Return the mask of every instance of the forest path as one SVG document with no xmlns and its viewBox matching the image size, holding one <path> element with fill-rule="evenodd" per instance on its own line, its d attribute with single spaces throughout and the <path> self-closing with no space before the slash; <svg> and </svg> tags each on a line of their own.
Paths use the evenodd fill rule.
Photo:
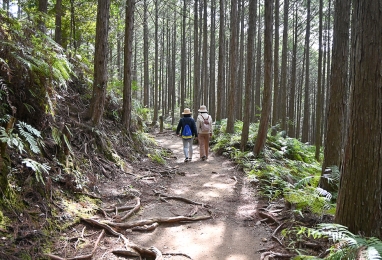
<svg viewBox="0 0 382 260">
<path fill-rule="evenodd" d="M 258 204 L 253 189 L 247 181 L 245 173 L 237 169 L 233 163 L 226 158 L 218 156 L 211 152 L 208 161 L 199 160 L 199 146 L 194 144 L 193 148 L 194 152 L 193 161 L 185 163 L 181 138 L 176 136 L 172 131 L 153 135 L 160 146 L 169 149 L 173 152 L 173 159 L 168 162 L 170 166 L 176 168 L 182 175 L 177 174 L 162 187 L 163 191 L 168 195 L 179 196 L 208 205 L 213 217 L 212 219 L 184 224 L 169 225 L 163 228 L 159 228 L 153 233 L 135 234 L 129 237 L 135 242 L 147 246 L 154 245 L 164 252 L 180 252 L 186 254 L 196 260 L 229 260 L 247 260 L 260 259 L 259 250 L 271 247 L 272 242 L 270 229 L 260 223 L 256 213 Z M 164 216 L 172 216 L 191 211 L 195 206 L 180 204 L 169 200 L 170 204 L 156 201 L 144 208 L 141 218 L 152 215 L 158 215 L 158 211 Z M 173 256 L 165 259 L 187 259 L 180 256 Z"/>
<path fill-rule="evenodd" d="M 102 239 L 97 239 L 103 226 L 92 226 L 82 221 L 63 233 L 56 240 L 56 248 L 55 255 L 64 256 L 68 258 L 81 256 L 94 252 L 92 259 L 106 259 L 110 260 L 125 259 L 137 260 L 136 256 L 120 256 L 113 251 L 125 248 L 127 240 L 147 249 L 155 246 L 163 255 L 163 259 L 176 260 L 192 259 L 197 260 L 253 260 L 261 258 L 261 252 L 278 246 L 272 239 L 272 229 L 260 221 L 257 211 L 261 206 L 256 197 L 256 191 L 250 184 L 245 174 L 241 171 L 228 159 L 211 152 L 207 161 L 199 160 L 199 149 L 198 145 L 193 145 L 194 151 L 193 161 L 185 163 L 181 138 L 176 136 L 173 131 L 150 134 L 164 150 L 171 150 L 171 154 L 164 165 L 154 163 L 145 156 L 131 166 L 129 174 L 115 174 L 113 178 L 100 179 L 99 186 L 99 194 L 102 202 L 101 209 L 113 209 L 107 212 L 99 212 L 90 218 L 101 222 L 114 220 L 120 216 L 126 215 L 120 207 L 133 204 L 132 195 L 140 209 L 122 222 L 128 224 L 155 219 L 167 219 L 181 216 L 201 218 L 207 217 L 203 220 L 199 220 L 165 223 L 161 221 L 153 231 L 136 231 L 131 228 L 115 229 L 122 233 L 114 234 L 108 231 Z"/>
</svg>

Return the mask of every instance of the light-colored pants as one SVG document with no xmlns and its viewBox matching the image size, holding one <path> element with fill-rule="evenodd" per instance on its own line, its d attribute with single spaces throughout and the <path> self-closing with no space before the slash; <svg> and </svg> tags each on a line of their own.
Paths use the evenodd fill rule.
<svg viewBox="0 0 382 260">
<path fill-rule="evenodd" d="M 190 139 L 182 139 L 183 141 L 183 147 L 185 158 L 190 158 L 191 160 L 193 153 L 193 148 L 192 146 L 193 142 L 193 138 L 188 138 Z"/>
<path fill-rule="evenodd" d="M 200 152 L 200 157 L 206 156 L 206 158 L 208 158 L 209 144 L 209 139 L 210 135 L 209 133 L 203 134 L 205 133 L 200 133 L 199 132 L 198 137 Z"/>
</svg>

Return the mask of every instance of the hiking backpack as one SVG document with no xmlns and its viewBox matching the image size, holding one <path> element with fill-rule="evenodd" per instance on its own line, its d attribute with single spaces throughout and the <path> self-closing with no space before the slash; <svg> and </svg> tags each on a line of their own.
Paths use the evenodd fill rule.
<svg viewBox="0 0 382 260">
<path fill-rule="evenodd" d="M 201 131 L 204 132 L 210 132 L 210 127 L 209 116 L 209 114 L 207 118 L 204 118 L 202 114 L 201 116 L 203 119 L 201 126 Z"/>
<path fill-rule="evenodd" d="M 182 138 L 184 139 L 188 139 L 192 138 L 192 132 L 189 125 L 187 124 L 185 124 L 182 130 Z"/>
</svg>

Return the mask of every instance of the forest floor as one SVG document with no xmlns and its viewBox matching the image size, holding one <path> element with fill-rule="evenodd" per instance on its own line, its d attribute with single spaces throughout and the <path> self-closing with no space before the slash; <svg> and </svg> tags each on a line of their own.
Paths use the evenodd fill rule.
<svg viewBox="0 0 382 260">
<path fill-rule="evenodd" d="M 179 260 L 183 259 L 206 260 L 220 260 L 224 259 L 241 260 L 261 259 L 262 252 L 280 249 L 280 245 L 271 237 L 275 226 L 271 227 L 258 214 L 259 209 L 265 206 L 256 195 L 255 187 L 250 183 L 245 174 L 228 159 L 211 152 L 208 160 L 202 161 L 199 157 L 199 147 L 194 143 L 193 161 L 185 163 L 184 158 L 181 139 L 170 130 L 163 133 L 152 133 L 158 145 L 169 151 L 170 155 L 167 159 L 165 165 L 156 164 L 149 160 L 141 163 L 132 168 L 130 174 L 119 175 L 114 179 L 106 179 L 98 187 L 103 209 L 109 209 L 114 207 L 114 216 L 104 210 L 91 218 L 100 222 L 116 219 L 116 215 L 122 216 L 122 205 L 132 205 L 130 209 L 139 205 L 139 211 L 129 215 L 129 223 L 146 222 L 150 224 L 158 219 L 159 225 L 151 231 L 138 231 L 133 227 L 115 228 L 123 237 L 107 232 L 101 235 L 102 226 L 94 225 L 88 225 L 87 221 L 82 221 L 70 230 L 60 235 L 67 238 L 56 242 L 56 250 L 53 254 L 64 258 L 51 258 L 53 259 L 76 259 L 92 252 L 94 259 L 139 259 L 132 252 L 128 253 L 125 249 L 129 243 L 135 249 L 141 252 L 145 250 L 159 250 L 163 255 L 163 259 Z M 191 217 L 196 220 L 199 216 L 202 220 L 188 221 Z M 184 216 L 187 221 L 177 221 Z M 148 257 L 143 259 L 156 259 Z"/>
</svg>

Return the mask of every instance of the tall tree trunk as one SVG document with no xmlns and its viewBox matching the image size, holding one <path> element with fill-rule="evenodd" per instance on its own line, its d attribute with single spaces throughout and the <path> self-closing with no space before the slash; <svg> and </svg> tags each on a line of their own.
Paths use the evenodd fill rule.
<svg viewBox="0 0 382 260">
<path fill-rule="evenodd" d="M 344 146 L 344 133 L 346 105 L 346 92 L 348 83 L 348 68 L 350 16 L 350 9 L 351 5 L 350 1 L 342 0 L 335 0 L 335 11 L 333 43 L 333 61 L 331 69 L 331 76 L 329 92 L 329 102 L 327 122 L 327 129 L 325 142 L 324 157 L 322 168 L 322 176 L 324 176 L 326 168 L 336 166 L 339 170 L 341 167 L 342 153 Z M 334 189 L 329 184 L 325 178 L 321 178 L 321 187 L 328 190 Z"/>
<path fill-rule="evenodd" d="M 318 49 L 319 47 L 318 53 L 319 51 L 318 64 L 317 87 L 316 109 L 315 134 L 315 144 L 316 148 L 315 155 L 316 160 L 319 161 L 320 159 L 320 150 L 322 142 L 321 126 L 322 110 L 322 105 L 323 107 L 321 95 L 322 97 L 322 67 L 323 53 L 322 48 L 323 48 L 322 44 L 323 32 L 323 0 L 319 0 L 319 44 Z"/>
<path fill-rule="evenodd" d="M 273 92 L 274 97 L 273 98 L 273 109 L 272 122 L 272 126 L 276 126 L 277 123 L 279 123 L 280 115 L 279 116 L 280 108 L 280 98 L 279 77 L 279 0 L 275 0 L 275 20 L 274 25 L 275 23 L 274 48 L 274 60 L 273 67 L 274 65 L 273 78 L 274 78 L 273 85 L 274 85 Z"/>
<path fill-rule="evenodd" d="M 289 96 L 288 117 L 289 121 L 288 128 L 288 136 L 292 138 L 296 137 L 296 125 L 297 123 L 295 113 L 295 106 L 296 108 L 295 99 L 296 95 L 297 73 L 297 51 L 298 29 L 297 8 L 295 4 L 294 24 L 293 43 L 292 57 L 291 68 L 291 73 L 290 92 Z"/>
<path fill-rule="evenodd" d="M 208 104 L 209 92 L 209 85 L 208 78 L 209 80 L 208 59 L 208 27 L 207 22 L 208 24 L 207 15 L 207 0 L 203 0 L 203 29 L 202 56 L 202 67 L 201 71 L 203 72 L 201 77 L 202 81 L 201 84 L 201 88 L 203 91 L 203 98 L 199 101 L 203 103 L 198 105 L 206 105 Z"/>
<path fill-rule="evenodd" d="M 144 82 L 143 87 L 144 91 L 143 104 L 145 107 L 149 107 L 149 64 L 148 55 L 149 50 L 148 31 L 147 10 L 147 0 L 144 0 L 143 6 L 144 4 L 143 24 L 143 35 L 144 41 L 143 45 L 144 59 Z"/>
<path fill-rule="evenodd" d="M 154 107 L 153 122 L 157 122 L 158 120 L 158 112 L 159 110 L 158 97 L 159 88 L 158 83 L 159 85 L 158 79 L 159 81 L 158 73 L 159 69 L 158 64 L 159 56 L 158 58 L 159 52 L 159 47 L 158 40 L 159 42 L 158 29 L 158 0 L 155 0 L 155 37 L 155 45 L 154 70 L 154 83 L 153 81 L 154 87 Z"/>
<path fill-rule="evenodd" d="M 70 42 L 69 46 L 74 49 L 74 51 L 75 53 L 77 49 L 76 34 L 76 26 L 75 15 L 74 0 L 70 0 L 70 35 L 69 40 L 70 38 Z"/>
<path fill-rule="evenodd" d="M 223 95 L 225 87 L 225 72 L 224 74 L 225 68 L 225 8 L 224 4 L 225 2 L 224 0 L 220 0 L 219 17 L 220 17 L 219 32 L 219 52 L 218 71 L 217 94 L 216 118 L 216 121 L 219 122 L 221 121 L 223 113 L 223 103 L 224 97 Z"/>
<path fill-rule="evenodd" d="M 108 77 L 107 76 L 108 45 L 109 14 L 110 4 L 110 0 L 98 0 L 97 12 L 96 33 L 95 47 L 94 60 L 94 75 L 93 90 L 92 99 L 90 105 L 90 117 L 93 125 L 95 126 L 99 125 L 103 115 L 106 95 Z"/>
<path fill-rule="evenodd" d="M 256 53 L 257 51 L 256 58 L 256 73 L 255 90 L 254 105 L 252 111 L 254 111 L 252 114 L 253 118 L 251 118 L 252 123 L 253 122 L 258 122 L 260 118 L 261 108 L 261 79 L 262 73 L 261 75 L 262 70 L 261 61 L 262 63 L 261 57 L 263 56 L 262 53 L 262 44 L 261 29 L 260 31 L 261 25 L 261 19 L 260 15 L 259 15 L 257 42 Z M 259 3 L 259 9 L 258 7 L 260 13 L 260 0 Z"/>
<path fill-rule="evenodd" d="M 239 12 L 238 10 L 240 24 L 239 57 L 237 77 L 237 83 L 236 92 L 235 97 L 236 95 L 235 103 L 236 107 L 235 112 L 235 118 L 242 121 L 243 117 L 243 84 L 245 64 L 244 63 L 244 51 L 245 47 L 244 40 L 244 16 L 245 12 L 244 6 L 244 2 L 243 0 L 239 0 Z M 239 22 L 238 25 L 239 27 Z"/>
<path fill-rule="evenodd" d="M 38 3 L 38 11 L 44 14 L 44 16 L 42 19 L 41 15 L 38 21 L 38 27 L 40 31 L 44 33 L 46 32 L 45 17 L 47 14 L 48 4 L 48 0 L 39 0 Z"/>
<path fill-rule="evenodd" d="M 289 18 L 288 20 L 289 8 L 289 0 L 284 0 L 284 10 L 283 28 L 283 32 L 282 55 L 281 73 L 280 94 L 280 108 L 279 108 L 281 120 L 281 129 L 285 131 L 287 130 L 286 120 L 287 118 L 287 83 L 287 68 L 288 40 L 288 26 Z"/>
<path fill-rule="evenodd" d="M 237 33 L 238 27 L 238 11 L 237 0 L 231 0 L 231 13 L 230 28 L 231 32 L 230 39 L 230 54 L 229 58 L 230 74 L 230 82 L 228 92 L 229 90 L 228 99 L 228 107 L 227 105 L 228 113 L 227 112 L 228 117 L 227 120 L 226 133 L 234 133 L 235 116 L 234 112 L 237 108 L 235 105 L 237 81 L 236 82 L 237 74 L 237 39 L 238 31 Z"/>
<path fill-rule="evenodd" d="M 60 45 L 62 45 L 62 0 L 56 0 L 55 10 L 56 14 L 55 23 L 55 41 Z"/>
<path fill-rule="evenodd" d="M 209 105 L 208 103 L 209 112 L 213 119 L 215 119 L 216 113 L 216 96 L 215 78 L 216 63 L 215 65 L 216 54 L 215 47 L 216 49 L 215 42 L 215 36 L 216 38 L 215 31 L 216 7 L 215 0 L 211 0 L 211 18 L 210 39 L 210 82 L 209 84 L 210 88 Z"/>
<path fill-rule="evenodd" d="M 200 85 L 199 86 L 200 80 L 200 70 L 199 43 L 199 39 L 198 12 L 198 0 L 195 0 L 194 7 L 194 74 L 193 81 L 194 79 L 193 86 L 193 115 L 196 120 L 197 115 L 197 111 L 199 107 L 200 103 L 199 97 Z"/>
<path fill-rule="evenodd" d="M 132 76 L 132 49 L 133 37 L 135 4 L 135 0 L 130 0 L 132 1 L 127 1 L 126 6 L 125 36 L 124 45 L 124 79 L 123 96 L 122 119 L 122 123 L 126 130 L 129 131 L 131 130 L 132 105 L 132 80 L 131 82 Z"/>
<path fill-rule="evenodd" d="M 345 149 L 336 213 L 335 222 L 347 226 L 353 234 L 361 234 L 367 237 L 373 237 L 382 238 L 382 157 L 381 149 L 382 139 L 382 74 L 382 63 L 380 58 L 382 54 L 382 7 L 382 1 L 354 1 L 355 5 L 353 15 L 355 15 L 354 36 L 352 40 L 353 51 L 351 65 L 354 69 L 351 81 L 350 116 L 349 132 Z M 347 9 L 341 9 L 341 13 L 348 14 Z M 342 30 L 341 34 L 347 34 Z M 333 59 L 333 63 L 338 60 Z"/>
<path fill-rule="evenodd" d="M 305 58 L 306 62 L 305 69 L 305 77 L 304 100 L 304 114 L 303 119 L 302 134 L 301 141 L 303 142 L 307 142 L 311 139 L 309 138 L 310 124 L 310 71 L 310 22 L 311 18 L 310 13 L 310 5 L 311 1 L 307 0 L 307 22 L 306 26 L 305 45 L 305 51 L 306 55 Z"/>
<path fill-rule="evenodd" d="M 182 37 L 181 44 L 181 65 L 180 86 L 180 108 L 179 115 L 181 115 L 182 111 L 184 111 L 185 106 L 186 94 L 186 68 L 187 62 L 186 64 L 187 59 L 186 54 L 186 18 L 187 12 L 186 14 L 187 8 L 187 0 L 183 0 L 182 21 L 182 34 L 181 39 Z"/>
<path fill-rule="evenodd" d="M 264 43 L 264 89 L 260 122 L 258 133 L 253 152 L 256 157 L 260 154 L 264 147 L 267 135 L 268 128 L 269 118 L 271 112 L 272 98 L 272 47 L 273 25 L 273 0 L 267 0 L 265 3 L 265 16 Z"/>
<path fill-rule="evenodd" d="M 249 132 L 251 109 L 251 103 L 253 103 L 252 98 L 252 91 L 253 83 L 254 67 L 253 65 L 254 61 L 254 42 L 256 31 L 257 7 L 257 0 L 253 0 L 249 2 L 249 17 L 248 28 L 247 45 L 248 43 L 247 52 L 247 61 L 245 83 L 244 108 L 245 114 L 243 117 L 243 125 L 241 139 L 241 146 L 240 144 L 241 152 L 245 150 L 248 140 Z"/>
</svg>

